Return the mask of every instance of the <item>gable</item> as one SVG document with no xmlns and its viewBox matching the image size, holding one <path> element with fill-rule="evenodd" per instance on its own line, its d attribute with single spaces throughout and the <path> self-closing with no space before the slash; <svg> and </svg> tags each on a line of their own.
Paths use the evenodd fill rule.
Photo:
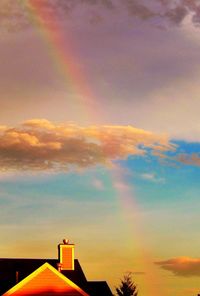
<svg viewBox="0 0 200 296">
<path fill-rule="evenodd" d="M 18 282 L 24 279 L 45 263 L 47 262 L 57 270 L 58 259 L 47 259 L 13 258 L 0 258 L 0 295 L 2 295 L 11 288 L 16 285 L 16 274 L 18 274 Z M 74 283 L 85 291 L 86 291 L 87 287 L 87 280 L 79 262 L 76 258 L 74 264 L 75 270 L 61 270 L 62 274 L 69 279 Z"/>
<path fill-rule="evenodd" d="M 45 296 L 48 295 L 50 296 L 56 295 L 83 296 L 90 296 L 84 291 L 49 264 L 45 263 L 35 271 L 16 285 L 4 294 L 2 296 L 7 296 L 11 295 L 15 296 L 22 295 L 26 296 L 37 295 L 41 295 Z"/>
</svg>

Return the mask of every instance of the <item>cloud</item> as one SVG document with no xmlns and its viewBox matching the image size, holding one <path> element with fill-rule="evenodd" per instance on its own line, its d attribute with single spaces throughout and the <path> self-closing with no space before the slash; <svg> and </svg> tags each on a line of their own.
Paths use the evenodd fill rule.
<svg viewBox="0 0 200 296">
<path fill-rule="evenodd" d="M 160 150 L 165 151 L 174 150 L 174 145 L 169 142 L 167 136 L 163 135 L 157 135 L 148 131 L 136 128 L 132 126 L 93 126 L 83 127 L 73 124 L 55 124 L 45 119 L 32 119 L 25 122 L 19 126 L 15 127 L 5 127 L 0 130 L 0 169 L 5 171 L 10 169 L 27 170 L 47 170 L 54 169 L 65 170 L 72 167 L 81 168 L 85 168 L 99 164 L 108 166 L 112 164 L 112 161 L 119 159 L 125 159 L 130 155 L 145 155 L 150 148 L 151 151 Z"/>
<path fill-rule="evenodd" d="M 177 24 L 177 25 L 181 23 L 188 14 L 188 10 L 186 6 L 180 5 L 178 5 L 173 8 L 168 10 L 164 15 L 167 19 L 169 19 L 172 23 Z"/>
<path fill-rule="evenodd" d="M 130 14 L 139 18 L 145 20 L 156 18 L 162 23 L 162 21 L 166 21 L 172 24 L 177 25 L 181 24 L 187 16 L 191 15 L 193 24 L 199 24 L 200 20 L 200 5 L 198 0 L 182 0 L 178 1 L 170 0 L 157 0 L 149 1 L 127 0 L 121 0 L 125 3 L 128 10 Z"/>
<path fill-rule="evenodd" d="M 173 258 L 168 260 L 156 262 L 154 263 L 158 265 L 163 269 L 173 272 L 174 275 L 179 276 L 189 277 L 196 276 L 200 276 L 200 258 L 180 257 L 176 257 L 178 258 Z"/>
<path fill-rule="evenodd" d="M 54 16 L 57 20 L 62 21 L 77 9 L 82 9 L 84 8 L 89 11 L 90 17 L 91 17 L 92 10 L 95 16 L 97 12 L 99 16 L 98 18 L 101 18 L 100 11 L 107 10 L 118 11 L 128 11 L 129 15 L 143 20 L 150 20 L 156 18 L 162 23 L 162 21 L 166 21 L 176 25 L 178 25 L 182 23 L 186 16 L 191 15 L 193 24 L 200 24 L 200 6 L 197 0 L 182 0 L 178 1 L 168 0 L 154 0 L 150 1 L 140 0 L 122 0 L 118 2 L 113 0 L 59 0 L 34 0 L 26 1 L 20 0 L 16 1 L 8 0 L 1 0 L 0 5 L 0 19 L 1 27 L 6 27 L 8 30 L 15 31 L 29 27 L 32 23 L 34 12 L 34 7 L 38 7 L 42 15 L 47 12 L 48 17 Z"/>
<path fill-rule="evenodd" d="M 200 4 L 198 0 L 182 0 L 181 2 L 188 10 L 190 14 L 191 12 L 192 16 L 192 20 L 194 24 L 199 24 L 200 22 Z"/>
<path fill-rule="evenodd" d="M 198 166 L 200 166 L 200 158 L 199 154 L 195 153 L 191 153 L 193 154 L 179 154 L 176 159 L 180 162 L 187 165 Z"/>
<path fill-rule="evenodd" d="M 160 178 L 153 173 L 143 173 L 142 175 L 141 173 L 141 178 L 148 181 L 156 183 L 164 183 L 165 181 L 165 179 L 164 178 Z M 162 156 L 163 158 L 163 155 Z"/>
<path fill-rule="evenodd" d="M 128 10 L 129 14 L 133 16 L 137 17 L 141 19 L 146 20 L 156 16 L 158 14 L 155 11 L 145 4 L 142 4 L 142 1 L 126 0 L 127 1 L 123 1 L 123 2 Z"/>
<path fill-rule="evenodd" d="M 38 11 L 40 12 L 40 16 L 44 17 L 43 21 L 47 22 L 50 21 L 62 21 L 72 13 L 76 7 L 81 7 L 82 9 L 83 5 L 89 8 L 99 8 L 99 5 L 107 9 L 111 9 L 114 8 L 113 2 L 110 0 L 102 0 L 98 1 L 88 0 L 52 0 L 28 0 L 30 1 L 19 0 L 15 1 L 11 0 L 1 0 L 0 5 L 0 21 L 1 27 L 5 28 L 9 31 L 15 32 L 19 30 L 25 29 L 31 26 L 33 22 L 34 18 L 39 16 L 37 12 Z"/>
</svg>

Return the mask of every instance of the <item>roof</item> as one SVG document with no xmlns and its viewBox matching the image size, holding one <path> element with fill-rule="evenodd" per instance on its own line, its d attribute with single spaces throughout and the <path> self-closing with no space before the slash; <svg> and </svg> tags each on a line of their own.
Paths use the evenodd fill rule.
<svg viewBox="0 0 200 296">
<path fill-rule="evenodd" d="M 47 262 L 55 268 L 57 268 L 58 259 L 33 259 L 7 258 L 3 258 L 1 259 L 0 260 L 0 296 L 16 284 L 16 272 L 18 272 L 18 280 L 20 281 L 22 280 L 42 265 Z M 87 281 L 82 269 L 77 259 L 75 259 L 75 268 L 73 271 L 69 270 L 63 271 L 62 273 L 73 282 L 77 284 L 78 286 L 84 290 L 87 286 Z"/>
<path fill-rule="evenodd" d="M 36 259 L 14 258 L 0 258 L 0 295 L 1 295 L 16 285 L 16 273 L 18 277 L 18 281 L 22 280 L 28 276 L 37 269 L 47 262 L 52 266 L 57 269 L 57 265 L 58 261 L 57 259 Z M 97 296 L 101 295 L 108 296 L 112 296 L 112 293 L 106 282 L 88 282 L 80 265 L 78 260 L 76 258 L 74 261 L 74 270 L 68 270 L 62 271 L 62 274 L 86 292 L 91 296 Z"/>
<path fill-rule="evenodd" d="M 85 296 L 90 296 L 79 287 L 60 272 L 47 262 L 41 266 L 29 275 L 6 292 L 3 296 L 18 295 L 55 295 L 59 294 L 64 296 L 64 295 L 68 294 L 76 296 L 80 295 Z"/>
<path fill-rule="evenodd" d="M 89 287 L 88 292 L 90 295 L 100 296 L 105 295 L 113 295 L 106 281 L 89 281 L 88 284 Z"/>
</svg>

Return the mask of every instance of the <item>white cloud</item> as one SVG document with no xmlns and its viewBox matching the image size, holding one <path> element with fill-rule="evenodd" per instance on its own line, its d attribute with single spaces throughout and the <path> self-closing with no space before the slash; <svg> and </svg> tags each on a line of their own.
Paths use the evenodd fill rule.
<svg viewBox="0 0 200 296">
<path fill-rule="evenodd" d="M 151 182 L 159 183 L 163 183 L 165 180 L 165 179 L 158 176 L 154 173 L 144 173 L 140 175 L 142 179 L 144 179 Z"/>
</svg>

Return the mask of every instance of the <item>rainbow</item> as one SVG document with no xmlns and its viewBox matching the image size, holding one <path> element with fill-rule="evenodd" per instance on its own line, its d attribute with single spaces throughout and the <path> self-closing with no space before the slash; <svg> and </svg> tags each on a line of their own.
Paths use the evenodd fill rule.
<svg viewBox="0 0 200 296">
<path fill-rule="evenodd" d="M 157 271 L 153 267 L 153 257 L 150 252 L 148 245 L 148 241 L 145 239 L 146 235 L 142 225 L 146 221 L 142 221 L 138 214 L 141 212 L 140 207 L 138 203 L 132 188 L 128 184 L 125 179 L 123 170 L 120 168 L 113 171 L 112 176 L 112 180 L 113 184 L 118 184 L 118 186 L 114 185 L 114 187 L 116 190 L 116 195 L 118 199 L 119 206 L 122 218 L 126 223 L 127 233 L 129 237 L 133 237 L 128 242 L 130 248 L 134 250 L 137 259 L 137 263 L 139 262 L 141 269 L 145 271 L 144 280 L 144 286 L 142 290 L 142 295 L 160 295 L 162 290 L 162 295 L 168 295 L 164 285 L 163 280 Z"/>
<path fill-rule="evenodd" d="M 74 54 L 74 50 L 72 46 L 73 43 L 70 36 L 69 32 L 63 32 L 63 29 L 55 15 L 49 12 L 48 9 L 44 9 L 42 1 L 33 0 L 29 0 L 29 4 L 28 7 L 30 11 L 31 21 L 38 29 L 38 31 L 41 35 L 43 40 L 48 48 L 48 52 L 54 62 L 55 69 L 60 73 L 66 82 L 67 90 L 69 94 L 66 100 L 70 100 L 70 94 L 74 93 L 73 100 L 76 100 L 77 106 L 80 106 L 78 111 L 84 120 L 87 122 L 87 119 L 95 120 L 99 115 L 101 113 L 101 109 L 98 104 L 95 96 L 92 91 L 87 82 L 86 74 L 81 71 L 78 65 L 78 58 Z M 25 6 L 27 8 L 27 1 Z"/>
<path fill-rule="evenodd" d="M 78 58 L 75 56 L 72 44 L 73 44 L 69 31 L 66 39 L 66 30 L 65 35 L 62 28 L 55 15 L 50 14 L 48 10 L 43 8 L 42 1 L 34 0 L 29 0 L 29 6 L 28 7 L 31 13 L 31 20 L 37 28 L 48 48 L 48 52 L 55 63 L 55 67 L 60 73 L 65 80 L 68 87 L 70 86 L 70 90 L 78 95 L 77 103 L 81 108 L 81 116 L 91 121 L 96 120 L 98 117 L 102 117 L 96 98 L 87 82 L 86 74 L 81 72 L 77 62 Z M 153 258 L 144 247 L 145 242 L 143 242 L 145 235 L 140 225 L 143 224 L 139 221 L 134 221 L 134 216 L 137 216 L 138 209 L 138 205 L 133 193 L 128 185 L 125 181 L 122 170 L 116 170 L 116 172 L 110 172 L 110 181 L 118 199 L 119 207 L 122 214 L 122 218 L 126 221 L 129 233 L 135 240 L 132 239 L 133 250 L 137 249 L 137 258 L 147 273 L 144 280 L 145 282 L 145 291 L 144 295 L 159 295 L 161 292 L 160 287 L 162 287 L 162 295 L 166 294 L 162 281 L 159 275 L 148 266 L 152 265 Z M 121 184 L 121 186 L 116 187 L 115 184 Z"/>
</svg>

